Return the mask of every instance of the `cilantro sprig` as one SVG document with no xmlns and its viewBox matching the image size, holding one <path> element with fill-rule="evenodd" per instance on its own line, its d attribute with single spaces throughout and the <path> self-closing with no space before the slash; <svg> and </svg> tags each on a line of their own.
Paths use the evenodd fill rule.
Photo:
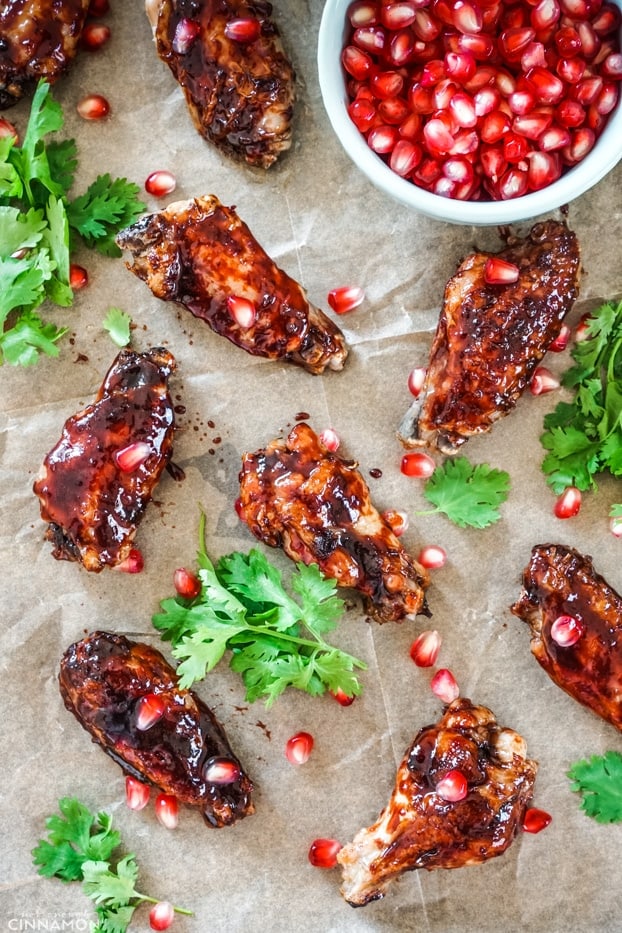
<svg viewBox="0 0 622 933">
<path fill-rule="evenodd" d="M 103 322 L 103 327 L 117 346 L 124 347 L 130 343 L 130 332 L 132 320 L 129 314 L 116 307 L 111 307 L 108 312 Z"/>
<path fill-rule="evenodd" d="M 587 815 L 601 823 L 622 822 L 622 754 L 615 751 L 609 751 L 601 756 L 595 755 L 588 759 L 584 759 L 575 763 L 567 773 L 572 782 L 570 790 L 580 793 L 582 797 L 581 808 Z"/>
<path fill-rule="evenodd" d="M 205 519 L 203 515 L 200 524 L 200 542 L 197 558 L 201 592 L 193 600 L 180 597 L 165 599 L 161 604 L 162 612 L 153 616 L 153 624 L 164 639 L 172 642 L 174 656 L 181 662 L 177 669 L 181 687 L 186 688 L 201 679 L 219 663 L 226 651 L 231 650 L 230 668 L 242 675 L 248 702 L 264 697 L 267 707 L 290 685 L 313 695 L 342 690 L 348 698 L 360 694 L 361 686 L 354 670 L 367 668 L 364 662 L 327 643 L 323 637 L 335 628 L 344 608 L 344 602 L 335 595 L 336 583 L 323 576 L 317 566 L 298 563 L 290 581 L 291 596 L 284 587 L 280 571 L 259 551 L 253 548 L 247 555 L 237 551 L 224 557 L 214 566 L 205 551 Z"/>
<path fill-rule="evenodd" d="M 129 854 L 113 863 L 113 855 L 121 843 L 120 833 L 112 828 L 112 817 L 105 812 L 93 813 L 76 798 L 64 797 L 59 802 L 59 813 L 46 818 L 47 838 L 40 840 L 32 852 L 33 862 L 43 877 L 59 877 L 64 882 L 81 882 L 84 893 L 94 901 L 98 921 L 92 933 L 125 933 L 136 908 L 143 902 L 157 904 L 158 900 L 136 890 L 138 871 L 135 855 Z M 190 911 L 175 906 L 176 913 L 191 915 Z"/>
<path fill-rule="evenodd" d="M 112 179 L 108 173 L 98 176 L 84 194 L 74 199 L 69 198 L 77 164 L 77 148 L 74 140 L 52 141 L 48 137 L 62 128 L 64 121 L 61 105 L 52 97 L 48 83 L 40 82 L 33 98 L 28 125 L 20 146 L 12 135 L 0 138 L 0 362 L 24 365 L 34 364 L 40 354 L 58 356 L 57 342 L 68 330 L 42 320 L 37 310 L 46 300 L 60 307 L 69 307 L 74 299 L 70 283 L 70 248 L 77 235 L 88 246 L 110 256 L 121 255 L 113 237 L 144 210 L 146 206 L 138 199 L 139 187 L 125 179 Z"/>
<path fill-rule="evenodd" d="M 425 484 L 423 491 L 425 497 L 436 508 L 419 514 L 444 513 L 452 522 L 460 527 L 484 528 L 500 520 L 499 506 L 508 498 L 510 477 L 508 473 L 485 464 L 472 465 L 464 456 L 451 459 L 436 468 Z"/>
<path fill-rule="evenodd" d="M 547 452 L 542 464 L 542 469 L 555 493 L 561 493 L 567 486 L 574 486 L 583 491 L 596 487 L 596 474 L 608 471 L 615 476 L 622 476 L 622 301 L 616 305 L 608 302 L 590 313 L 586 321 L 586 339 L 576 342 L 571 353 L 575 363 L 562 377 L 562 384 L 575 391 L 571 402 L 561 401 L 544 420 L 545 431 L 541 437 L 541 443 Z"/>
</svg>

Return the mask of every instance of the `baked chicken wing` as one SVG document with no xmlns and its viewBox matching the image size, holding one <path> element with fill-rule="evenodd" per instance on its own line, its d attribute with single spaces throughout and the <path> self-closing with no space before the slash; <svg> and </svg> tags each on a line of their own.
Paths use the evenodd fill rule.
<svg viewBox="0 0 622 933">
<path fill-rule="evenodd" d="M 415 738 L 398 769 L 394 791 L 387 806 L 373 825 L 358 832 L 353 841 L 342 848 L 337 857 L 343 871 L 342 895 L 353 906 L 361 906 L 384 896 L 389 883 L 406 871 L 421 869 L 455 868 L 481 863 L 506 851 L 516 835 L 533 792 L 538 763 L 527 758 L 525 740 L 513 730 L 499 727 L 491 710 L 459 698 L 448 707 L 438 724 L 423 728 Z M 452 794 L 442 785 L 467 781 L 466 797 L 452 801 L 445 798 Z"/>
<path fill-rule="evenodd" d="M 547 221 L 535 225 L 524 239 L 512 238 L 505 249 L 496 254 L 476 253 L 467 257 L 447 284 L 442 308 L 422 391 L 407 413 L 399 429 L 400 439 L 407 448 L 426 445 L 452 455 L 473 435 L 489 431 L 497 420 L 511 411 L 529 384 L 538 364 L 560 331 L 563 320 L 577 298 L 580 267 L 578 240 L 563 222 Z M 518 279 L 514 284 L 487 284 L 485 273 L 487 261 L 495 257 L 519 268 Z"/>
<path fill-rule="evenodd" d="M 54 545 L 54 558 L 81 562 L 88 571 L 100 572 L 105 566 L 116 567 L 129 557 L 134 536 L 162 472 L 171 457 L 174 428 L 173 404 L 168 389 L 168 377 L 176 366 L 172 353 L 156 347 L 142 354 L 124 349 L 118 354 L 106 376 L 94 403 L 66 421 L 59 441 L 46 457 L 39 477 L 34 484 L 34 491 L 39 498 L 42 519 L 49 524 L 46 536 Z"/>
<path fill-rule="evenodd" d="M 530 561 L 523 574 L 523 591 L 511 611 L 529 625 L 531 630 L 531 651 L 552 680 L 567 693 L 622 731 L 622 597 L 594 570 L 591 558 L 563 545 L 546 544 L 533 547 Z"/>
<path fill-rule="evenodd" d="M 368 613 L 378 622 L 397 621 L 426 611 L 424 593 L 429 581 L 428 573 L 402 547 L 388 523 L 371 503 L 369 490 L 355 464 L 327 451 L 308 424 L 299 422 L 285 439 L 276 439 L 265 448 L 243 456 L 240 478 L 240 513 L 254 535 L 269 546 L 282 548 L 292 560 L 318 564 L 323 573 L 343 586 L 354 587 L 365 596 Z"/>
<path fill-rule="evenodd" d="M 103 632 L 96 632 L 69 647 L 62 658 L 59 677 L 60 689 L 65 705 L 98 744 L 131 776 L 154 785 L 162 792 L 173 796 L 180 802 L 199 808 L 209 827 L 220 827 L 231 824 L 255 811 L 251 800 L 252 784 L 230 747 L 223 729 L 207 706 L 191 691 L 178 688 L 176 673 L 159 652 L 147 645 L 133 642 L 120 635 Z"/>
<path fill-rule="evenodd" d="M 162 211 L 145 216 L 117 236 L 118 246 L 131 252 L 134 261 L 127 267 L 147 284 L 157 298 L 179 301 L 198 318 L 204 320 L 212 329 L 252 355 L 293 362 L 316 374 L 327 368 L 340 370 L 348 353 L 343 334 L 322 312 L 310 304 L 301 286 L 275 265 L 234 210 L 224 206 L 212 195 L 172 204 Z"/>
<path fill-rule="evenodd" d="M 169 67 L 182 89 L 193 121 L 199 133 L 228 155 L 240 158 L 250 164 L 267 168 L 291 145 L 291 124 L 295 91 L 295 73 L 284 52 L 277 28 L 271 18 L 272 5 L 264 0 L 146 0 L 147 13 L 153 28 L 158 55 Z"/>
<path fill-rule="evenodd" d="M 52 84 L 64 73 L 75 56 L 89 6 L 89 0 L 8 0 L 0 4 L 0 109 L 13 105 L 22 97 L 30 84 L 42 78 Z"/>
</svg>

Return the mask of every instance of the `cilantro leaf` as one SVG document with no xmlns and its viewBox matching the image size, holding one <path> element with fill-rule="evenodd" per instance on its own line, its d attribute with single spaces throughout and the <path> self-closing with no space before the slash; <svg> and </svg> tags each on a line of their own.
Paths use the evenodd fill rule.
<svg viewBox="0 0 622 933">
<path fill-rule="evenodd" d="M 306 565 L 302 563 L 296 563 L 297 573 L 292 576 L 291 587 L 302 599 L 302 618 L 311 620 L 308 624 L 319 635 L 333 630 L 343 612 L 343 601 L 336 595 L 337 587 L 336 581 L 323 576 L 317 565 Z"/>
<path fill-rule="evenodd" d="M 132 918 L 138 904 L 128 905 L 113 907 L 105 907 L 99 906 L 96 911 L 99 923 L 93 928 L 93 933 L 125 933 Z"/>
<path fill-rule="evenodd" d="M 135 889 L 138 873 L 138 867 L 133 855 L 128 855 L 118 862 L 115 871 L 111 871 L 109 862 L 90 860 L 85 862 L 82 867 L 83 875 L 83 888 L 85 892 L 96 904 L 105 906 L 126 905 L 134 898 L 143 898 Z"/>
<path fill-rule="evenodd" d="M 120 347 L 126 347 L 130 342 L 130 331 L 131 319 L 130 315 L 118 308 L 112 306 L 109 310 L 103 322 L 103 327 L 109 334 L 114 343 Z"/>
<path fill-rule="evenodd" d="M 571 790 L 580 793 L 582 797 L 581 808 L 587 815 L 601 823 L 622 822 L 622 754 L 615 751 L 608 751 L 602 756 L 595 755 L 588 759 L 584 759 L 575 763 L 567 773 L 572 782 Z"/>
<path fill-rule="evenodd" d="M 47 144 L 47 152 L 50 175 L 66 194 L 72 187 L 77 166 L 77 146 L 75 140 L 68 139 L 61 141 L 52 141 Z"/>
<path fill-rule="evenodd" d="M 436 507 L 435 511 L 443 512 L 454 523 L 460 527 L 484 528 L 500 519 L 499 506 L 507 499 L 509 488 L 509 476 L 506 472 L 493 468 L 486 464 L 473 465 L 464 457 L 457 457 L 436 468 L 426 483 L 424 489 L 424 496 Z"/>
<path fill-rule="evenodd" d="M 138 186 L 124 178 L 114 179 L 107 173 L 97 177 L 84 194 L 75 199 L 68 204 L 68 217 L 70 226 L 80 234 L 88 246 L 93 247 L 111 256 L 120 256 L 121 252 L 114 242 L 114 237 L 122 228 L 128 225 L 141 213 L 146 209 L 146 205 L 136 199 L 140 190 Z"/>
</svg>

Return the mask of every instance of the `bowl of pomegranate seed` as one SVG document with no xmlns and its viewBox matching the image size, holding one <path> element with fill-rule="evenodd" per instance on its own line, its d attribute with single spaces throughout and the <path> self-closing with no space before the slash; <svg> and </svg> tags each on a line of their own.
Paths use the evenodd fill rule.
<svg viewBox="0 0 622 933">
<path fill-rule="evenodd" d="M 450 222 L 481 225 L 506 223 L 533 218 L 570 202 L 601 180 L 622 157 L 621 52 L 622 0 L 327 0 L 321 20 L 318 44 L 318 70 L 323 101 L 332 126 L 348 155 L 376 186 L 403 203 L 427 215 Z"/>
</svg>

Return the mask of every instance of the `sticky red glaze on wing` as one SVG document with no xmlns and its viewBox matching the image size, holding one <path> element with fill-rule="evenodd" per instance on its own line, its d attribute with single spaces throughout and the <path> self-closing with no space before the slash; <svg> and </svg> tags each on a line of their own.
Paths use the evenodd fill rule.
<svg viewBox="0 0 622 933">
<path fill-rule="evenodd" d="M 622 597 L 594 570 L 591 558 L 563 545 L 546 544 L 533 547 L 530 561 L 523 574 L 523 590 L 519 599 L 511 611 L 531 627 L 531 651 L 552 680 L 567 693 L 622 731 Z M 551 626 L 559 616 L 571 616 L 582 624 L 584 632 L 575 644 L 562 647 L 551 636 Z"/>
<path fill-rule="evenodd" d="M 75 55 L 89 5 L 89 0 L 10 0 L 0 4 L 0 108 L 6 108 L 16 103 L 31 83 L 43 78 L 49 83 L 56 81 L 66 70 Z"/>
<path fill-rule="evenodd" d="M 40 501 L 42 519 L 50 525 L 45 537 L 54 544 L 53 556 L 58 559 L 80 561 L 88 570 L 98 572 L 105 566 L 114 567 L 128 557 L 136 530 L 162 472 L 171 456 L 174 427 L 174 410 L 168 387 L 168 377 L 175 367 L 174 357 L 166 349 L 156 348 L 143 353 L 121 350 L 106 376 L 94 403 L 67 420 L 59 441 L 45 459 L 40 477 L 33 486 Z M 116 464 L 115 455 L 137 441 L 147 443 L 149 450 L 146 459 L 130 472 L 125 472 Z"/>
<path fill-rule="evenodd" d="M 158 55 L 169 67 L 182 88 L 193 121 L 198 131 L 228 155 L 244 159 L 250 164 L 268 168 L 291 143 L 291 124 L 295 91 L 295 73 L 284 52 L 277 28 L 271 18 L 272 6 L 263 0 L 147 0 L 146 9 L 153 27 Z M 227 24 L 240 18 L 257 20 L 260 27 L 258 38 L 243 43 L 229 38 L 225 32 Z M 179 41 L 180 36 L 186 36 L 186 41 Z"/>
<path fill-rule="evenodd" d="M 252 533 L 269 546 L 282 548 L 293 560 L 318 564 L 323 573 L 343 586 L 354 587 L 365 595 L 369 614 L 379 622 L 402 620 L 425 610 L 424 590 L 429 581 L 428 573 L 402 547 L 389 525 L 379 514 L 371 502 L 369 490 L 355 464 L 327 451 L 307 423 L 298 423 L 285 439 L 276 439 L 264 449 L 244 455 L 240 474 L 241 512 Z"/>
<path fill-rule="evenodd" d="M 59 677 L 60 689 L 66 706 L 93 738 L 129 775 L 153 784 L 163 792 L 175 796 L 180 802 L 199 808 L 209 826 L 220 827 L 230 824 L 255 811 L 251 800 L 252 784 L 231 749 L 224 731 L 209 708 L 192 691 L 179 689 L 175 672 L 158 651 L 144 644 L 132 642 L 123 636 L 104 632 L 96 632 L 69 647 L 62 658 Z M 163 701 L 164 715 L 146 730 L 137 729 L 137 708 L 141 698 L 153 693 Z M 224 759 L 239 767 L 239 777 L 228 785 L 217 785 L 206 780 L 205 769 L 213 758 Z"/>
<path fill-rule="evenodd" d="M 133 254 L 133 263 L 127 265 L 138 277 L 145 281 L 158 298 L 179 301 L 198 318 L 205 320 L 212 329 L 252 355 L 296 363 L 314 374 L 322 373 L 325 368 L 341 369 L 348 354 L 343 334 L 322 312 L 310 304 L 302 287 L 275 264 L 255 239 L 233 208 L 225 207 L 212 195 L 172 204 L 163 211 L 146 216 L 119 234 L 116 243 Z M 228 297 L 250 300 L 256 311 L 255 322 L 243 327 L 230 312 L 227 302 Z"/>
<path fill-rule="evenodd" d="M 474 253 L 466 258 L 446 286 L 442 310 L 432 347 L 425 382 L 420 394 L 409 410 L 399 430 L 400 439 L 407 447 L 427 445 L 452 455 L 472 435 L 489 431 L 496 420 L 510 412 L 530 382 L 535 369 L 559 332 L 564 318 L 577 298 L 580 267 L 579 249 L 576 237 L 562 222 L 548 221 L 535 225 L 525 239 L 514 238 L 507 247 L 497 254 Z M 507 285 L 488 285 L 484 276 L 485 263 L 493 254 L 519 268 L 518 282 Z"/>
<path fill-rule="evenodd" d="M 404 872 L 419 869 L 456 868 L 480 863 L 505 852 L 521 826 L 525 810 L 532 796 L 537 764 L 526 757 L 526 742 L 513 730 L 500 727 L 489 709 L 459 698 L 450 705 L 438 724 L 426 727 L 418 733 L 398 769 L 394 791 L 387 806 L 373 825 L 358 832 L 353 841 L 342 848 L 337 857 L 343 869 L 342 895 L 353 906 L 361 906 L 384 896 L 389 883 Z M 468 781 L 468 792 L 463 800 L 449 802 L 434 791 L 438 782 L 454 769 L 460 771 Z"/>
</svg>

